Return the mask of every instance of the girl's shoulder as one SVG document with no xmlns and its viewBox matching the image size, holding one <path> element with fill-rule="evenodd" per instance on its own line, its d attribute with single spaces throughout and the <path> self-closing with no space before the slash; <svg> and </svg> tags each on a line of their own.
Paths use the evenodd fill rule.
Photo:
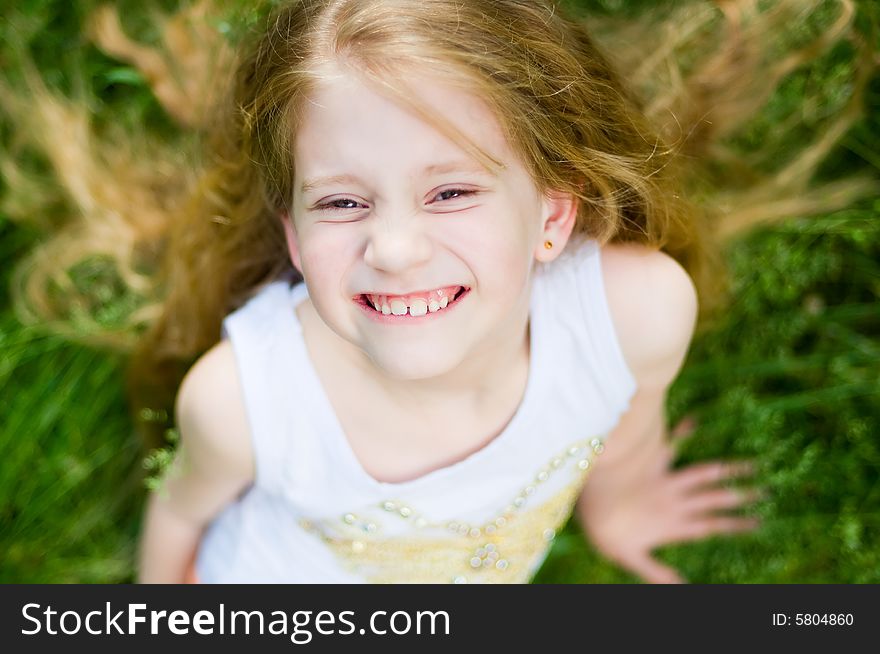
<svg viewBox="0 0 880 654">
<path fill-rule="evenodd" d="M 233 347 L 228 339 L 223 339 L 201 356 L 185 375 L 178 392 L 175 410 L 176 418 L 182 441 L 194 461 L 216 466 L 216 471 L 243 480 L 252 480 L 255 472 L 254 455 L 242 392 Z"/>
<path fill-rule="evenodd" d="M 665 385 L 675 377 L 685 358 L 696 324 L 698 301 L 695 285 L 683 267 L 667 253 L 638 244 L 617 243 L 600 246 L 600 264 L 609 311 L 624 357 L 640 385 Z"/>
</svg>

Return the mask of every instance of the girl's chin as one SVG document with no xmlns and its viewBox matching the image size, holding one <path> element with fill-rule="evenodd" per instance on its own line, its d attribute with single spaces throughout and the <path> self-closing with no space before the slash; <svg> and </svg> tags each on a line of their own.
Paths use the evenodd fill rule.
<svg viewBox="0 0 880 654">
<path fill-rule="evenodd" d="M 409 352 L 407 348 L 403 347 L 386 354 L 368 353 L 369 358 L 379 374 L 396 381 L 412 381 L 427 380 L 443 376 L 455 368 L 456 364 L 452 356 L 445 356 L 441 358 L 425 355 L 423 351 L 417 352 Z"/>
</svg>

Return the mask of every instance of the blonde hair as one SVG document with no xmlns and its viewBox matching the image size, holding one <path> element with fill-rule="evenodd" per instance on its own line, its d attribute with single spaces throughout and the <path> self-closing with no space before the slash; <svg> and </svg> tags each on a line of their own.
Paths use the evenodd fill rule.
<svg viewBox="0 0 880 654">
<path fill-rule="evenodd" d="M 19 303 L 44 316 L 54 314 L 45 290 L 51 276 L 39 259 L 79 238 L 77 251 L 100 252 L 115 234 L 127 235 L 111 253 L 127 285 L 149 299 L 114 336 L 133 349 L 130 381 L 135 408 L 169 409 L 179 380 L 194 358 L 219 340 L 221 320 L 263 284 L 292 269 L 277 215 L 292 196 L 293 166 L 291 135 L 297 130 L 297 107 L 320 82 L 325 66 L 341 61 L 380 91 L 413 110 L 490 168 L 498 163 L 460 135 L 406 87 L 407 72 L 427 69 L 437 80 L 475 93 L 492 109 L 509 141 L 540 189 L 569 192 L 581 200 L 574 234 L 608 242 L 632 242 L 668 252 L 688 270 L 699 291 L 702 320 L 724 305 L 729 285 L 721 254 L 723 224 L 705 208 L 688 199 L 690 190 L 706 179 L 694 156 L 710 159 L 725 129 L 756 110 L 787 70 L 778 66 L 771 84 L 735 83 L 739 74 L 757 73 L 760 57 L 748 56 L 749 31 L 778 23 L 793 3 L 781 1 L 770 18 L 756 21 L 751 1 L 721 3 L 727 38 L 720 49 L 663 89 L 636 95 L 595 46 L 584 25 L 550 0 L 294 0 L 281 3 L 266 20 L 266 29 L 240 59 L 229 96 L 214 115 L 207 107 L 177 99 L 203 96 L 195 89 L 167 90 L 171 72 L 136 48 L 104 9 L 95 22 L 95 39 L 108 50 L 153 71 L 154 90 L 164 78 L 165 103 L 183 124 L 204 128 L 208 154 L 191 176 L 179 176 L 180 164 L 166 163 L 160 183 L 131 175 L 116 178 L 115 186 L 140 190 L 139 206 L 121 211 L 122 198 L 110 198 L 115 211 L 90 210 L 92 228 L 84 230 L 85 221 L 42 249 L 19 274 Z M 658 62 L 678 62 L 674 32 L 639 64 L 620 56 L 615 65 L 632 72 L 633 80 L 657 79 Z M 203 34 L 199 51 L 215 50 L 211 61 L 217 74 L 232 57 L 222 40 Z M 81 162 L 95 179 L 114 165 L 80 146 Z M 702 40 L 718 14 L 704 8 L 689 23 Z M 79 206 L 100 205 L 101 194 L 91 182 L 80 185 Z M 851 21 L 851 3 L 842 1 L 844 21 L 826 41 L 839 39 Z M 868 183 L 858 179 L 845 189 L 846 201 L 866 191 Z M 794 177 L 804 181 L 820 157 L 815 151 Z M 207 13 L 201 1 L 191 13 L 181 12 L 186 22 Z M 166 25 L 166 44 L 173 52 L 174 22 Z M 74 175 L 72 162 L 59 160 L 55 169 Z M 223 86 L 203 72 L 202 88 Z M 143 166 L 116 166 L 117 170 L 140 171 Z M 753 209 L 764 201 L 760 194 L 753 197 Z M 32 95 L 43 88 L 32 79 Z M 747 15 L 758 28 L 745 26 Z"/>
</svg>

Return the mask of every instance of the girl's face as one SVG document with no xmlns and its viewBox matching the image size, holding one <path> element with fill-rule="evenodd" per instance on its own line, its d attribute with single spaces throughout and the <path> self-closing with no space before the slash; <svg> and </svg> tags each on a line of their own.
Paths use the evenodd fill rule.
<svg viewBox="0 0 880 654">
<path fill-rule="evenodd" d="M 542 197 L 523 166 L 516 160 L 489 108 L 476 98 L 428 79 L 414 78 L 410 86 L 465 135 L 506 166 L 497 176 L 487 171 L 446 136 L 385 96 L 375 93 L 351 74 L 342 73 L 326 81 L 302 108 L 301 127 L 294 140 L 295 187 L 291 216 L 284 221 L 291 258 L 305 279 L 315 311 L 336 334 L 364 352 L 385 375 L 400 380 L 428 379 L 452 371 L 469 359 L 497 361 L 492 355 L 509 334 L 522 333 L 528 316 L 531 275 L 535 259 L 549 261 L 561 251 L 573 226 L 576 204 L 570 196 Z M 444 308 L 418 316 L 383 316 L 363 301 L 363 294 L 386 295 L 391 309 L 393 296 L 416 296 L 415 292 L 463 287 L 467 292 Z M 542 245 L 547 238 L 554 243 L 551 251 Z M 440 293 L 426 301 L 443 299 Z"/>
</svg>

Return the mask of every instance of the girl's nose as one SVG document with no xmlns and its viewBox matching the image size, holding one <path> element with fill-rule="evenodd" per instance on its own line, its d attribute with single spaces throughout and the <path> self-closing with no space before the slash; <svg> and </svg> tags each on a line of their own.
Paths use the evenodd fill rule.
<svg viewBox="0 0 880 654">
<path fill-rule="evenodd" d="M 365 262 L 373 268 L 392 274 L 400 274 L 429 260 L 431 255 L 431 242 L 427 234 L 416 224 L 418 216 L 408 216 L 400 220 L 377 220 L 369 236 L 364 256 Z"/>
</svg>

